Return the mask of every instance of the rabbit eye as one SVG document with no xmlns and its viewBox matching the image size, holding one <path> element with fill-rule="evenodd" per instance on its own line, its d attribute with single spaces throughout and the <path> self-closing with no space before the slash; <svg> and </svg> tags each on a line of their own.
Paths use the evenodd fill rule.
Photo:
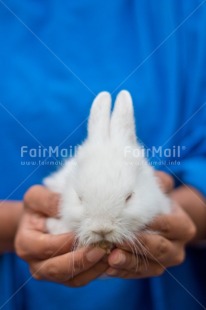
<svg viewBox="0 0 206 310">
<path fill-rule="evenodd" d="M 83 198 L 83 193 L 77 189 L 75 188 L 73 188 L 73 193 L 75 197 L 75 200 L 81 202 L 82 204 Z"/>
<path fill-rule="evenodd" d="M 76 192 L 76 196 L 79 201 L 82 202 L 83 200 L 83 196 L 79 193 Z"/>
<path fill-rule="evenodd" d="M 126 198 L 125 202 L 126 201 L 127 202 L 132 198 L 133 194 L 134 193 L 130 193 Z"/>
</svg>

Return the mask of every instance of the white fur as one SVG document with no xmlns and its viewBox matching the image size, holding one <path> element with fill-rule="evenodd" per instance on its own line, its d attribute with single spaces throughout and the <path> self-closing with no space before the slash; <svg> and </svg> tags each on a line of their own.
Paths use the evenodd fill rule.
<svg viewBox="0 0 206 310">
<path fill-rule="evenodd" d="M 170 208 L 170 201 L 167 197 L 160 189 L 152 168 L 147 162 L 141 151 L 138 157 L 133 157 L 131 153 L 125 152 L 125 148 L 129 147 L 133 150 L 142 149 L 136 139 L 133 105 L 130 94 L 126 91 L 121 91 L 118 95 L 115 104 L 114 110 L 111 116 L 111 97 L 109 93 L 105 92 L 100 93 L 95 99 L 91 109 L 88 126 L 88 138 L 79 149 L 75 157 L 67 161 L 64 167 L 54 174 L 45 179 L 44 183 L 48 188 L 61 194 L 60 213 L 60 219 L 48 219 L 47 226 L 50 233 L 57 234 L 71 231 L 75 232 L 80 244 L 89 244 L 101 241 L 103 239 L 114 243 L 121 242 L 125 240 L 134 240 L 135 234 L 145 227 L 157 215 L 169 212 Z M 127 202 L 126 199 L 130 193 L 133 193 L 131 198 Z"/>
</svg>

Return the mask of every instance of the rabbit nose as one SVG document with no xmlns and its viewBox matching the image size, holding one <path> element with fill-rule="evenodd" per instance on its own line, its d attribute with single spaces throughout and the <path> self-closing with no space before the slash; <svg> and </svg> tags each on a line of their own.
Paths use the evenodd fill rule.
<svg viewBox="0 0 206 310">
<path fill-rule="evenodd" d="M 105 236 L 113 232 L 113 230 L 109 229 L 111 230 L 107 229 L 101 229 L 97 230 L 93 230 L 92 233 L 96 234 L 102 237 L 102 238 L 107 237 Z"/>
</svg>

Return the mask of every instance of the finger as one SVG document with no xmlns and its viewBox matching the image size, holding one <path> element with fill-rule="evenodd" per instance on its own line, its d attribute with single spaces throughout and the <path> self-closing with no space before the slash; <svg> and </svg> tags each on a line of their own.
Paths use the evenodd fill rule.
<svg viewBox="0 0 206 310">
<path fill-rule="evenodd" d="M 160 235 L 150 234 L 145 234 L 139 237 L 139 243 L 141 242 L 142 246 L 135 249 L 135 254 L 131 252 L 131 248 L 127 245 L 121 246 L 121 249 L 123 249 L 127 256 L 127 260 L 125 262 L 121 267 L 122 268 L 126 267 L 135 269 L 135 258 L 138 254 L 138 258 L 146 261 L 149 260 L 154 262 L 159 263 L 167 267 L 177 265 L 183 262 L 185 257 L 184 244 L 180 242 L 171 241 L 165 238 Z M 129 260 L 130 264 L 127 264 Z M 132 257 L 127 254 L 129 253 Z M 118 256 L 118 253 L 115 255 Z"/>
<path fill-rule="evenodd" d="M 35 259 L 46 259 L 50 257 L 66 253 L 70 251 L 74 246 L 76 240 L 75 236 L 71 233 L 62 234 L 58 235 L 54 235 L 46 233 L 45 221 L 45 217 L 40 214 L 29 212 L 27 209 L 22 218 L 20 227 L 16 234 L 15 243 L 15 248 L 18 255 L 22 258 L 26 260 Z"/>
<path fill-rule="evenodd" d="M 130 253 L 125 252 L 120 250 L 117 251 L 117 250 L 112 253 L 108 259 L 109 264 L 110 268 L 107 269 L 106 273 L 108 276 L 117 277 L 127 277 L 136 278 L 145 277 L 151 275 L 153 276 L 158 275 L 162 273 L 164 269 L 163 265 L 155 261 L 151 261 L 149 260 L 145 261 L 142 256 L 136 256 Z"/>
<path fill-rule="evenodd" d="M 159 183 L 161 188 L 162 188 L 163 192 L 168 193 L 172 191 L 174 187 L 174 180 L 172 176 L 162 171 L 156 171 L 155 174 L 157 176 L 158 180 Z"/>
<path fill-rule="evenodd" d="M 33 210 L 34 211 L 39 212 L 47 216 L 51 217 L 55 217 L 59 214 L 58 213 L 59 195 L 50 191 L 45 187 L 40 185 L 35 185 L 30 188 L 26 193 L 24 197 L 24 203 L 25 207 Z"/>
<path fill-rule="evenodd" d="M 194 237 L 196 230 L 195 231 L 195 226 L 190 218 L 186 213 L 184 210 L 179 207 L 174 206 L 172 212 L 169 214 L 159 216 L 147 227 L 152 230 L 157 231 L 163 236 L 171 240 L 181 240 L 185 241 L 185 243 L 189 241 Z"/>
<path fill-rule="evenodd" d="M 35 262 L 31 264 L 31 271 L 34 278 L 39 279 L 52 281 L 62 283 L 70 280 L 79 274 L 89 269 L 99 261 L 101 260 L 106 253 L 104 249 L 98 248 L 82 248 L 78 250 L 60 256 L 54 257 L 42 262 Z"/>
<path fill-rule="evenodd" d="M 108 258 L 108 262 L 111 267 L 124 270 L 129 270 L 134 271 L 138 270 L 140 262 L 140 258 L 138 256 L 123 250 L 119 249 L 115 249 L 109 256 Z"/>
<path fill-rule="evenodd" d="M 134 271 L 136 272 L 131 272 L 127 270 L 120 270 L 112 268 L 109 268 L 106 272 L 106 274 L 110 277 L 114 277 L 126 279 L 138 279 L 147 278 L 151 277 L 160 276 L 164 273 L 166 269 L 160 265 L 154 262 L 150 264 L 150 266 L 146 269 L 140 270 Z"/>
<path fill-rule="evenodd" d="M 24 213 L 22 218 L 20 228 L 22 231 L 27 231 L 25 230 L 32 231 L 47 232 L 46 223 L 46 219 L 47 219 L 43 214 L 39 213 L 33 212 L 33 210 L 27 209 Z"/>
<path fill-rule="evenodd" d="M 26 235 L 22 235 L 21 232 L 17 234 L 15 242 L 15 246 L 16 252 L 21 258 L 25 260 L 38 259 L 42 260 L 43 259 L 47 259 L 59 255 L 69 252 L 73 248 L 74 244 L 74 238 L 73 234 L 52 235 L 43 233 L 36 231 L 27 231 Z"/>
<path fill-rule="evenodd" d="M 64 283 L 65 285 L 69 285 L 71 287 L 79 287 L 83 286 L 87 284 L 93 280 L 100 277 L 108 268 L 109 267 L 108 263 L 100 261 L 100 262 L 93 266 L 88 270 L 84 272 L 81 273 L 72 279 Z"/>
</svg>

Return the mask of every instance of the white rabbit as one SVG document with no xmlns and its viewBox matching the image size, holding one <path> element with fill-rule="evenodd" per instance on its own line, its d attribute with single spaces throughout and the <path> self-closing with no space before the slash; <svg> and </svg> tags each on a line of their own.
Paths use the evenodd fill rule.
<svg viewBox="0 0 206 310">
<path fill-rule="evenodd" d="M 111 114 L 111 95 L 106 92 L 101 92 L 95 99 L 91 109 L 88 126 L 88 138 L 80 147 L 75 157 L 67 161 L 65 165 L 59 171 L 44 179 L 44 184 L 51 190 L 60 193 L 61 198 L 59 219 L 47 219 L 47 227 L 49 232 L 55 234 L 70 232 L 74 232 L 80 245 L 87 245 L 106 241 L 112 244 L 119 243 L 128 240 L 133 241 L 139 233 L 156 215 L 170 212 L 170 200 L 161 190 L 154 173 L 153 169 L 147 162 L 136 138 L 133 106 L 130 94 L 123 90 L 117 96 L 114 109 Z M 138 156 L 133 156 L 133 151 L 138 152 Z"/>
</svg>

